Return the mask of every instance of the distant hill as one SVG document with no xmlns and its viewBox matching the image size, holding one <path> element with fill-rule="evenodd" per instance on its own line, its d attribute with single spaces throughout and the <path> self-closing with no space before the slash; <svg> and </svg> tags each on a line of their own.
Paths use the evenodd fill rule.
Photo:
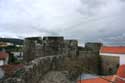
<svg viewBox="0 0 125 83">
<path fill-rule="evenodd" d="M 8 42 L 20 45 L 23 45 L 24 40 L 22 39 L 10 38 L 0 38 L 0 42 Z"/>
</svg>

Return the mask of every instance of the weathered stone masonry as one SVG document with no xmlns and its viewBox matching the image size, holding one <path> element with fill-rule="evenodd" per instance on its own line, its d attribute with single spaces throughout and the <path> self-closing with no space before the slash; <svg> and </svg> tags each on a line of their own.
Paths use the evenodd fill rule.
<svg viewBox="0 0 125 83">
<path fill-rule="evenodd" d="M 82 72 L 89 72 L 83 69 L 85 68 L 88 70 L 92 71 L 92 72 L 97 74 L 98 72 L 98 51 L 91 50 L 85 51 L 87 50 L 78 50 L 78 42 L 75 40 L 64 40 L 63 37 L 44 37 L 43 39 L 39 37 L 36 38 L 26 38 L 24 48 L 24 59 L 27 65 L 22 69 L 23 73 L 17 78 L 17 76 L 14 77 L 16 77 L 14 80 L 14 78 L 1 82 L 4 83 L 40 83 L 46 73 L 50 71 L 66 71 L 69 73 L 68 76 L 69 79 L 72 80 L 76 79 L 80 74 Z"/>
<path fill-rule="evenodd" d="M 72 55 L 76 56 L 77 54 L 78 44 L 77 40 L 64 40 L 64 38 L 62 37 L 44 37 L 43 39 L 40 37 L 34 37 L 32 38 L 26 38 L 24 44 L 25 42 L 24 49 L 24 59 L 27 63 L 28 62 L 34 59 L 40 57 L 49 56 L 58 55 L 56 56 L 60 55 L 64 55 L 68 56 Z"/>
</svg>

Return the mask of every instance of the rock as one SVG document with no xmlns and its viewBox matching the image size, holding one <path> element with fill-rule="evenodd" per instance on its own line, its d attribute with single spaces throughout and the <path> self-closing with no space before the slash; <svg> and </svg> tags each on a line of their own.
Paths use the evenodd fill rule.
<svg viewBox="0 0 125 83">
<path fill-rule="evenodd" d="M 42 83 L 73 83 L 68 79 L 67 75 L 68 73 L 67 72 L 57 71 L 52 71 L 50 72 L 49 72 L 46 74 L 41 82 Z"/>
</svg>

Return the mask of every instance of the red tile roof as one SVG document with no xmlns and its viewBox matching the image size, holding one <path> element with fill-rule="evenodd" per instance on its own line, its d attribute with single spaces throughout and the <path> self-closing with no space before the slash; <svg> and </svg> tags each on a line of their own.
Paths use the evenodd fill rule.
<svg viewBox="0 0 125 83">
<path fill-rule="evenodd" d="M 81 80 L 77 81 L 77 83 L 111 83 L 107 81 L 108 80 L 110 80 L 112 79 L 112 76 L 108 76 L 104 78 L 107 79 L 107 80 L 106 80 L 100 78 L 96 78 L 83 80 L 79 81 Z"/>
<path fill-rule="evenodd" d="M 121 65 L 118 69 L 118 70 L 116 74 L 121 77 L 124 78 L 125 78 L 125 64 Z"/>
<path fill-rule="evenodd" d="M 100 52 L 103 53 L 107 53 L 120 54 L 125 54 L 125 46 L 103 46 L 102 48 L 101 46 Z"/>
<path fill-rule="evenodd" d="M 79 83 L 110 83 L 112 82 L 108 82 L 112 80 L 113 76 L 105 76 L 107 77 L 103 77 L 106 79 L 98 78 L 100 77 L 92 79 L 81 80 L 80 82 L 80 80 L 76 82 Z M 118 70 L 116 74 L 117 75 L 123 78 L 125 78 L 125 64 L 123 65 L 121 65 L 118 69 Z M 125 83 L 123 80 L 117 79 L 117 82 L 115 83 Z"/>
<path fill-rule="evenodd" d="M 22 64 L 7 64 L 9 65 L 4 65 L 0 67 L 1 68 L 5 71 L 5 75 L 8 77 L 10 77 L 18 70 L 24 67 L 24 65 Z"/>
<path fill-rule="evenodd" d="M 119 67 L 117 72 L 116 75 L 122 77 L 120 78 L 125 78 L 125 64 L 124 64 Z M 119 83 L 125 83 L 125 81 L 118 79 L 117 78 L 118 82 Z"/>
<path fill-rule="evenodd" d="M 0 59 L 5 59 L 10 55 L 8 53 L 4 52 L 0 52 Z"/>
</svg>

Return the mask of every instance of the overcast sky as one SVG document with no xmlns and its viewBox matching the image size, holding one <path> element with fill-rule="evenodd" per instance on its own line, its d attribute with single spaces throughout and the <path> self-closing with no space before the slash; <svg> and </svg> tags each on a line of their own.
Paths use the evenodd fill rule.
<svg viewBox="0 0 125 83">
<path fill-rule="evenodd" d="M 105 44 L 124 45 L 125 45 L 125 0 L 0 0 L 0 36 L 3 37 L 11 37 L 20 38 L 32 36 L 48 36 L 46 35 L 53 36 L 64 36 L 65 38 L 72 39 L 78 39 L 81 44 L 85 43 L 86 42 L 104 42 Z"/>
</svg>

